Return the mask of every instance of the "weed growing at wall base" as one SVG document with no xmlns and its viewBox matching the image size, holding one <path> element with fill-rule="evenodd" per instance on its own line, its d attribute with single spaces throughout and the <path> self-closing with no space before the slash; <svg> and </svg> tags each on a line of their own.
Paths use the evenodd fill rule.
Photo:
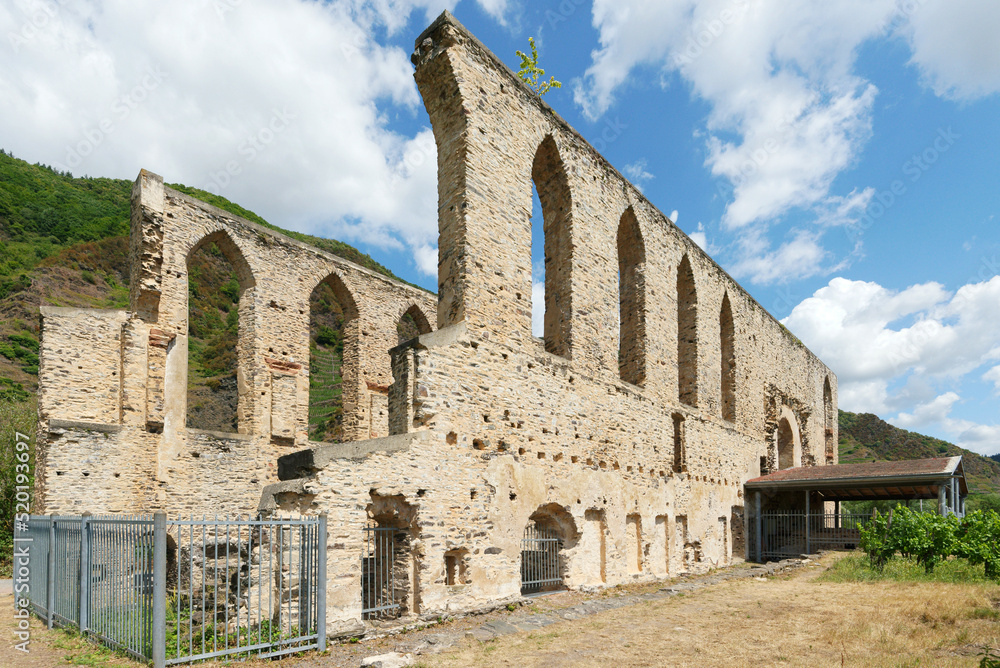
<svg viewBox="0 0 1000 668">
<path fill-rule="evenodd" d="M 933 572 L 928 573 L 925 567 L 914 558 L 905 558 L 899 557 L 889 562 L 880 570 L 873 567 L 869 558 L 860 550 L 839 560 L 825 573 L 820 577 L 820 581 L 837 582 L 871 582 L 884 581 L 917 582 L 972 583 L 981 583 L 986 584 L 992 582 L 985 576 L 983 566 L 975 566 L 963 559 L 949 559 L 939 563 Z"/>
</svg>

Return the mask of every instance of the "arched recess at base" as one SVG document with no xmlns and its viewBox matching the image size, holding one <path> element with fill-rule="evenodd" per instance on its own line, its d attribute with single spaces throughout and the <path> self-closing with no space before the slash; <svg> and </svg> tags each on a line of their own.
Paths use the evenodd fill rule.
<svg viewBox="0 0 1000 668">
<path fill-rule="evenodd" d="M 367 520 L 364 527 L 361 560 L 361 588 L 362 618 L 368 620 L 391 619 L 410 614 L 419 614 L 421 606 L 420 563 L 413 546 L 418 536 L 417 510 L 400 495 L 384 496 L 372 490 L 370 494 L 371 500 L 366 509 Z"/>
<path fill-rule="evenodd" d="M 573 517 L 565 507 L 552 503 L 539 507 L 530 517 L 521 540 L 521 594 L 561 589 L 566 586 L 569 570 L 568 553 L 579 541 L 580 535 Z"/>
</svg>

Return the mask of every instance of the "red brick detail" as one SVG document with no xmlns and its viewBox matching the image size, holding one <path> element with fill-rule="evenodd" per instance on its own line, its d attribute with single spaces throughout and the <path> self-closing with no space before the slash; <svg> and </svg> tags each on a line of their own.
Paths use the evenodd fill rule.
<svg viewBox="0 0 1000 668">
<path fill-rule="evenodd" d="M 149 334 L 149 345 L 155 347 L 166 349 L 171 341 L 176 338 L 176 334 L 167 334 L 161 330 L 157 329 L 150 329 Z"/>
<path fill-rule="evenodd" d="M 389 390 L 389 386 L 371 382 L 366 380 L 367 389 L 370 391 L 375 392 L 382 394 L 388 394 Z"/>
<path fill-rule="evenodd" d="M 264 360 L 268 367 L 273 371 L 291 374 L 295 374 L 302 369 L 302 364 L 274 359 L 265 356 Z"/>
</svg>

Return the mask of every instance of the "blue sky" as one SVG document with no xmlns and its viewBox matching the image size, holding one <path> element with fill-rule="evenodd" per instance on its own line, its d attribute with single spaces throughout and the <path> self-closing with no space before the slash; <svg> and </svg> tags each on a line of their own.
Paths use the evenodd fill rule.
<svg viewBox="0 0 1000 668">
<path fill-rule="evenodd" d="M 1000 4 L 984 0 L 845 0 L 835 3 L 792 3 L 756 0 L 569 0 L 531 3 L 515 0 L 346 0 L 319 4 L 300 0 L 201 0 L 182 4 L 118 0 L 59 3 L 42 0 L 5 0 L 0 8 L 0 146 L 29 161 L 56 165 L 76 173 L 133 179 L 141 167 L 225 195 L 282 226 L 353 242 L 405 278 L 434 289 L 436 258 L 434 145 L 408 60 L 416 35 L 445 7 L 513 68 L 530 35 L 539 45 L 542 66 L 564 84 L 545 99 L 839 374 L 841 408 L 875 412 L 897 425 L 950 440 L 983 453 L 1000 453 L 1000 193 L 1000 49 Z"/>
</svg>

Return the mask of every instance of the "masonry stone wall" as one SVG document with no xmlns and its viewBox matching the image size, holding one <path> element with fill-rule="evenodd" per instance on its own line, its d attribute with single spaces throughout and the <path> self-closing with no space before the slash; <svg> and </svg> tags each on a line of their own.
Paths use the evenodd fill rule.
<svg viewBox="0 0 1000 668">
<path fill-rule="evenodd" d="M 276 460 L 281 454 L 308 445 L 310 294 L 322 280 L 331 284 L 346 316 L 343 377 L 345 435 L 357 440 L 388 435 L 387 391 L 392 379 L 389 349 L 397 344 L 397 324 L 403 313 L 430 314 L 436 305 L 434 296 L 309 246 L 166 187 L 159 176 L 143 170 L 136 182 L 132 194 L 130 310 L 126 311 L 42 307 L 39 413 L 44 456 L 38 481 L 45 512 L 72 512 L 82 499 L 91 512 L 164 509 L 174 513 L 249 512 L 255 507 L 263 486 L 276 480 Z M 187 428 L 188 257 L 205 243 L 215 242 L 237 272 L 240 286 L 237 362 L 238 434 L 214 433 Z"/>
<path fill-rule="evenodd" d="M 282 457 L 278 483 L 264 491 L 263 512 L 331 514 L 328 602 L 335 633 L 356 633 L 370 622 L 361 610 L 363 527 L 379 524 L 375 509 L 392 498 L 411 518 L 409 593 L 403 616 L 428 616 L 501 604 L 520 595 L 528 525 L 550 527 L 560 536 L 560 582 L 567 587 L 606 586 L 704 570 L 745 556 L 743 482 L 777 466 L 836 463 L 836 376 L 447 12 L 416 41 L 415 76 L 433 125 L 438 150 L 439 250 L 438 330 L 396 347 L 388 405 L 391 436 L 360 450 L 349 445 L 323 447 Z M 531 184 L 543 205 L 546 274 L 545 333 L 541 339 L 531 334 Z M 448 583 L 455 553 L 461 554 L 466 580 Z"/>
<path fill-rule="evenodd" d="M 439 275 L 435 332 L 426 321 L 434 299 L 167 189 L 159 178 L 144 171 L 137 182 L 133 208 L 131 312 L 87 320 L 78 314 L 43 313 L 41 418 L 47 439 L 43 483 L 54 507 L 62 511 L 82 497 L 115 509 L 126 498 L 140 505 L 196 512 L 199 505 L 250 509 L 286 515 L 329 513 L 327 612 L 331 635 L 361 634 L 374 624 L 487 608 L 520 597 L 525 566 L 540 555 L 524 540 L 529 527 L 558 536 L 557 585 L 572 587 L 602 587 L 704 570 L 744 558 L 744 482 L 776 467 L 835 464 L 837 377 L 447 12 L 416 41 L 415 75 L 433 126 L 438 153 Z M 184 429 L 187 313 L 186 257 L 206 239 L 216 242 L 240 275 L 239 436 Z M 317 445 L 306 442 L 309 293 L 321 280 L 330 280 L 348 320 L 345 339 L 345 404 L 350 443 Z M 400 538 L 388 564 L 401 607 L 391 614 L 365 612 L 367 536 L 377 526 Z M 533 184 L 543 206 L 546 273 L 545 334 L 539 339 L 531 333 L 531 208 Z M 58 351 L 99 339 L 100 362 L 74 370 Z M 72 462 L 97 453 L 108 459 L 97 490 Z M 423 324 L 420 337 L 396 346 L 395 323 L 407 311 Z M 87 414 L 114 424 L 83 425 L 84 390 L 101 398 Z M 116 358 L 122 367 L 117 395 L 103 385 Z M 58 400 L 67 381 L 79 386 L 67 404 Z"/>
</svg>

